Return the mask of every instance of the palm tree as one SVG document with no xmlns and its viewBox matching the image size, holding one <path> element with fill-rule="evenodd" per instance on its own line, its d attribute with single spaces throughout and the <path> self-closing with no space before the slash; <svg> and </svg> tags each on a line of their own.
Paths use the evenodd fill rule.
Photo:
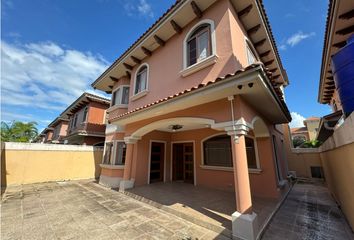
<svg viewBox="0 0 354 240">
<path fill-rule="evenodd" d="M 5 142 L 30 142 L 34 140 L 37 137 L 38 133 L 37 126 L 36 128 L 37 123 L 35 122 L 30 122 L 26 123 L 18 121 L 14 121 L 10 124 L 9 124 L 5 122 L 1 122 L 1 141 Z"/>
</svg>

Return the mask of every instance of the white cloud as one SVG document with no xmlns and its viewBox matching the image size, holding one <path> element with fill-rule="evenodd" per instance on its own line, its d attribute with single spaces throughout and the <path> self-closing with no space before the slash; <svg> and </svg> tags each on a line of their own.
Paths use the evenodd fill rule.
<svg viewBox="0 0 354 240">
<path fill-rule="evenodd" d="M 279 49 L 282 50 L 286 50 L 287 48 L 285 44 L 283 44 L 279 46 Z"/>
<path fill-rule="evenodd" d="M 107 62 L 100 56 L 94 55 L 88 52 L 82 52 L 70 49 L 65 49 L 57 44 L 50 42 L 22 44 L 12 44 L 5 41 L 1 41 L 1 53 L 2 57 L 1 70 L 1 103 L 9 105 L 62 111 L 81 94 L 85 90 L 90 88 L 90 83 L 94 81 L 107 67 Z"/>
<path fill-rule="evenodd" d="M 300 114 L 296 112 L 291 112 L 292 121 L 291 121 L 289 125 L 290 125 L 291 128 L 302 127 L 304 127 L 303 121 L 305 120 L 305 117 L 304 117 Z"/>
<path fill-rule="evenodd" d="M 301 31 L 300 31 L 296 33 L 292 35 L 292 36 L 287 39 L 286 43 L 290 46 L 292 47 L 296 45 L 302 41 L 308 38 L 315 36 L 315 32 L 308 33 L 304 33 Z"/>
<path fill-rule="evenodd" d="M 124 8 L 128 16 L 141 16 L 153 18 L 154 16 L 154 14 L 151 5 L 145 0 L 128 0 L 130 1 L 125 1 L 124 6 Z"/>
</svg>

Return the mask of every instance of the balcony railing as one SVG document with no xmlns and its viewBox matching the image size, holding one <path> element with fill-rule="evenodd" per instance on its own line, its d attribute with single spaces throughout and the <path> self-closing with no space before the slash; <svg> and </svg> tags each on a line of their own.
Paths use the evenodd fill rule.
<svg viewBox="0 0 354 240">
<path fill-rule="evenodd" d="M 104 135 L 105 133 L 105 128 L 106 128 L 105 124 L 101 124 L 91 123 L 84 122 L 77 125 L 77 126 L 67 130 L 68 134 L 69 135 L 77 133 L 93 134 L 100 135 Z"/>
</svg>

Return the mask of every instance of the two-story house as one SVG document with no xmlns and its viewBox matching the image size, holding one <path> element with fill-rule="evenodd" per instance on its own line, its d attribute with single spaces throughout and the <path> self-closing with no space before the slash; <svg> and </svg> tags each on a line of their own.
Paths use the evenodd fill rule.
<svg viewBox="0 0 354 240">
<path fill-rule="evenodd" d="M 110 100 L 102 97 L 85 92 L 67 108 L 66 108 L 61 115 L 67 117 L 68 121 L 68 124 L 66 136 L 63 139 L 65 144 L 84 145 L 89 145 L 102 146 L 105 140 L 106 118 L 106 110 L 110 104 Z"/>
<path fill-rule="evenodd" d="M 105 148 L 100 183 L 112 187 L 118 187 L 122 190 L 138 186 L 160 182 L 181 181 L 187 184 L 235 192 L 235 211 L 232 215 L 233 236 L 245 239 L 255 239 L 258 233 L 257 215 L 252 209 L 252 195 L 278 199 L 286 187 L 287 168 L 283 147 L 283 133 L 280 124 L 287 123 L 292 119 L 283 98 L 283 87 L 288 84 L 287 74 L 283 68 L 262 2 L 257 0 L 179 0 L 174 4 L 106 70 L 92 85 L 95 88 L 112 94 L 112 106 L 107 110 L 109 126 L 106 132 Z"/>
<path fill-rule="evenodd" d="M 53 128 L 47 127 L 41 132 L 40 136 L 42 137 L 40 139 L 41 143 L 51 143 L 53 135 Z"/>
<path fill-rule="evenodd" d="M 60 144 L 64 143 L 63 142 L 63 138 L 67 135 L 68 123 L 69 122 L 68 118 L 60 116 L 59 116 L 48 125 L 49 128 L 53 129 L 53 133 L 51 141 L 51 143 Z"/>
</svg>

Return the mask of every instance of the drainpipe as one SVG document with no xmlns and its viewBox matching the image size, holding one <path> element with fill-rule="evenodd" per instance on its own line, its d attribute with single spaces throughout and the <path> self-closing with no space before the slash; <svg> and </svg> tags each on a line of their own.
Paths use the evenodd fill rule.
<svg viewBox="0 0 354 240">
<path fill-rule="evenodd" d="M 234 96 L 232 95 L 233 96 L 228 96 L 228 100 L 230 101 L 231 113 L 232 120 L 232 124 L 234 135 L 233 133 L 234 138 L 234 142 L 237 143 L 238 143 L 238 136 L 236 134 L 236 127 L 235 122 L 234 109 L 233 104 Z"/>
</svg>

